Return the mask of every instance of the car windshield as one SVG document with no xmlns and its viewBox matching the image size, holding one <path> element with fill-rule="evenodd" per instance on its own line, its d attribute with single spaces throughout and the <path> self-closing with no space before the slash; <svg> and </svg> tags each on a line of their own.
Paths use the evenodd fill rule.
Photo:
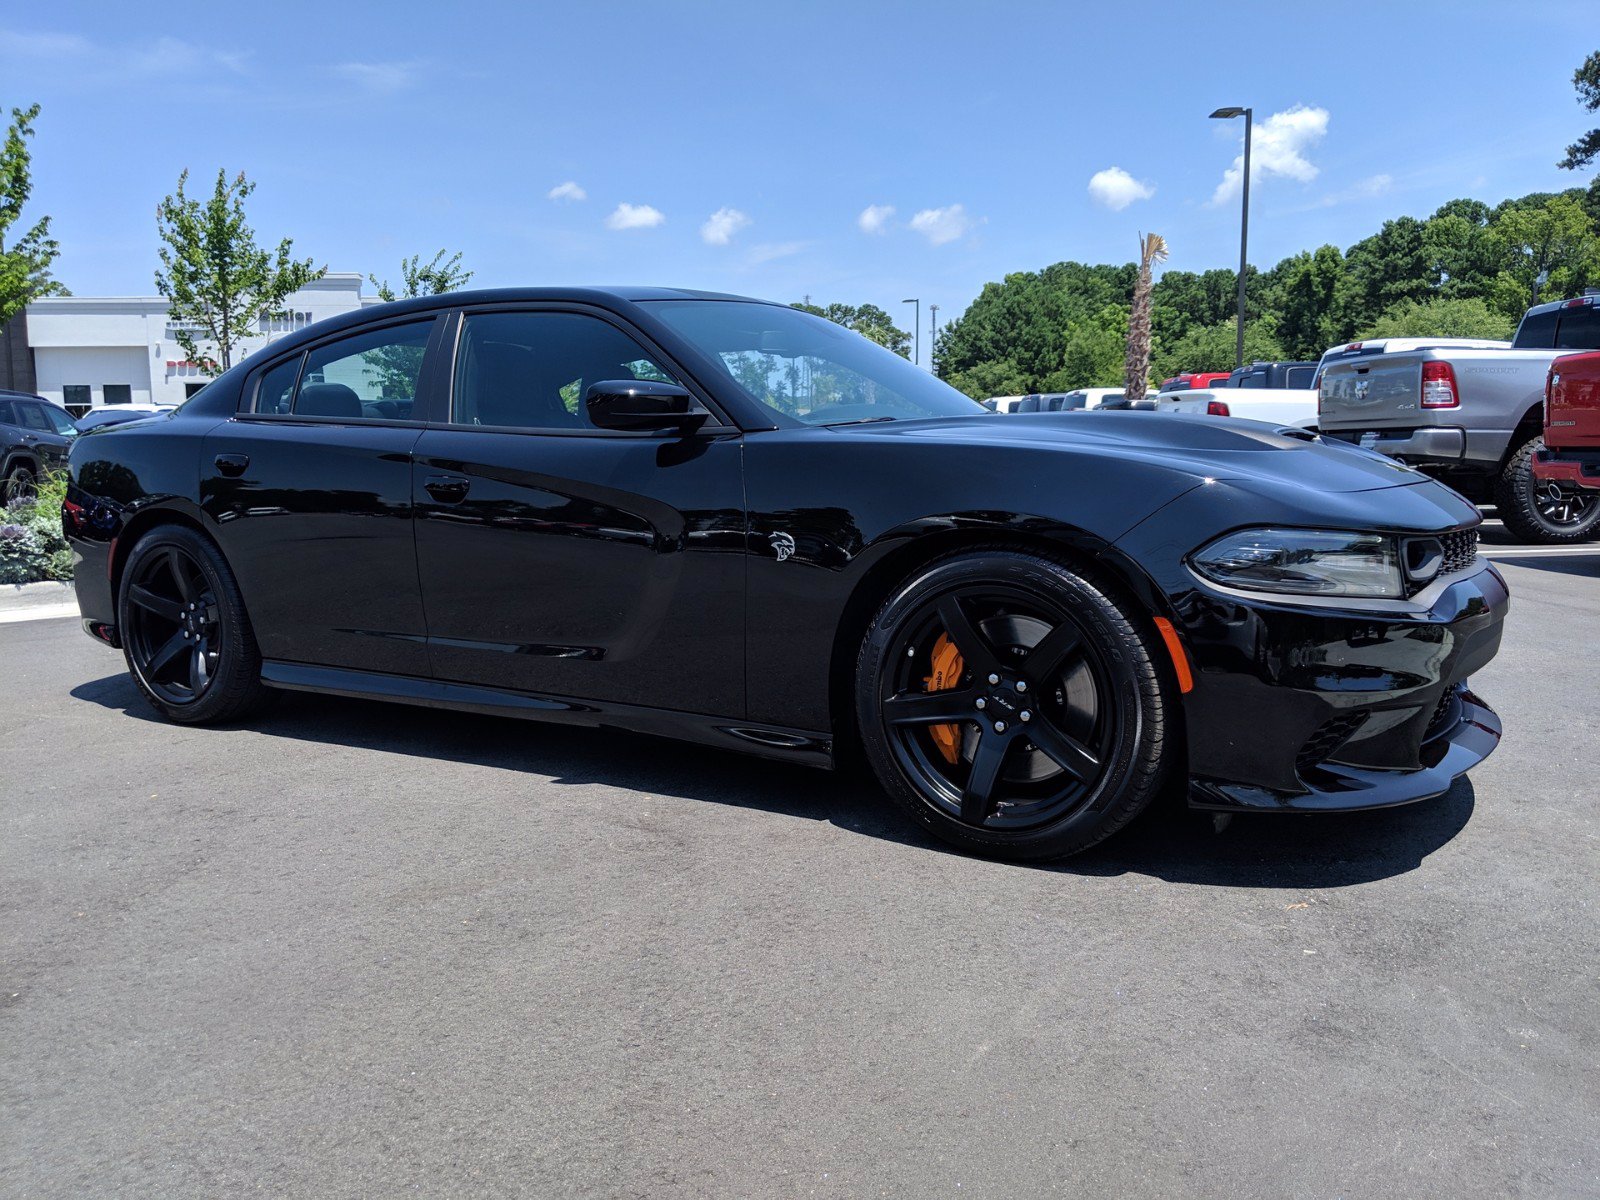
<svg viewBox="0 0 1600 1200">
<path fill-rule="evenodd" d="M 723 368 L 754 400 L 776 414 L 812 425 L 988 414 L 986 408 L 900 356 L 829 320 L 779 305 L 752 302 L 683 300 L 645 302 L 657 317 Z"/>
</svg>

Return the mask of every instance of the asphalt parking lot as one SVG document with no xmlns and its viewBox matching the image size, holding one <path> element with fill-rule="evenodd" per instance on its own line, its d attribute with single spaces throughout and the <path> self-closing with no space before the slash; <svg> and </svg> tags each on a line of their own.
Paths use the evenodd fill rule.
<svg viewBox="0 0 1600 1200">
<path fill-rule="evenodd" d="M 153 721 L 112 654 L 63 619 L 0 625 L 0 724 L 4 753 L 0 1192 L 10 1195 L 430 1194 L 691 1195 L 1574 1195 L 1600 1192 L 1600 932 L 1600 686 L 1600 551 L 1503 554 L 1515 601 L 1500 659 L 1475 680 L 1508 731 L 1498 754 L 1444 798 L 1406 809 L 1341 817 L 1237 819 L 1224 831 L 1177 809 L 1153 810 L 1115 840 L 1058 868 L 1026 868 L 960 857 L 912 832 L 865 784 L 665 742 L 333 699 L 291 697 L 253 728 L 186 730 Z"/>
</svg>

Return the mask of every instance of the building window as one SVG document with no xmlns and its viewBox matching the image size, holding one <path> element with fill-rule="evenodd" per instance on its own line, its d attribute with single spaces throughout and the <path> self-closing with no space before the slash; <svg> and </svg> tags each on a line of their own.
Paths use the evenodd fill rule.
<svg viewBox="0 0 1600 1200">
<path fill-rule="evenodd" d="M 92 404 L 91 385 L 66 385 L 63 389 L 63 406 L 75 415 L 81 415 L 81 410 L 86 411 Z"/>
<path fill-rule="evenodd" d="M 108 384 L 103 385 L 103 396 L 105 405 L 125 405 L 132 403 L 131 385 L 125 384 Z"/>
<path fill-rule="evenodd" d="M 207 384 L 202 383 L 185 383 L 185 398 L 188 399 L 199 393 Z"/>
</svg>

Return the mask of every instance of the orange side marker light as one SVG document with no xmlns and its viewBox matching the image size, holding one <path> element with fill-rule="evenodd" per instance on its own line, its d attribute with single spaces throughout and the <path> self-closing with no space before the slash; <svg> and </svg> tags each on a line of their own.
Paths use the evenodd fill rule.
<svg viewBox="0 0 1600 1200">
<path fill-rule="evenodd" d="M 1194 685 L 1193 676 L 1185 650 L 1175 628 L 1169 620 L 1163 617 L 1157 616 L 1154 621 L 1168 650 L 1176 672 L 1180 693 L 1186 694 L 1192 690 Z"/>
</svg>

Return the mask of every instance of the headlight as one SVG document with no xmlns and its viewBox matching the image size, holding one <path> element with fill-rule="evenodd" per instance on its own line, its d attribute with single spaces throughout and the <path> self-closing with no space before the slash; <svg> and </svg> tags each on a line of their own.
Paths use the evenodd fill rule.
<svg viewBox="0 0 1600 1200">
<path fill-rule="evenodd" d="M 1201 576 L 1225 586 L 1258 591 L 1303 595 L 1400 599 L 1405 595 L 1395 539 L 1383 535 L 1324 530 L 1270 529 L 1243 530 L 1223 536 L 1191 555 L 1191 564 Z"/>
</svg>

